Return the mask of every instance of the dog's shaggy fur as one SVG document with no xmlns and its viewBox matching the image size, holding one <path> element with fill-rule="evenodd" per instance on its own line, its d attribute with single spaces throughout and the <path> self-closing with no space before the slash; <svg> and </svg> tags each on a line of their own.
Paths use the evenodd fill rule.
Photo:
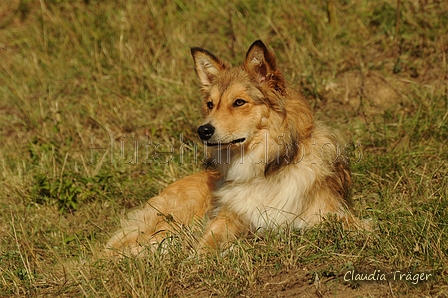
<svg viewBox="0 0 448 298">
<path fill-rule="evenodd" d="M 184 178 L 170 185 L 159 195 L 149 200 L 143 209 L 132 212 L 121 228 L 109 241 L 106 246 L 109 251 L 118 252 L 126 251 L 136 254 L 149 245 L 156 245 L 177 227 L 191 224 L 194 220 L 208 215 L 205 231 L 198 244 L 198 249 L 221 247 L 243 234 L 261 229 L 277 229 L 284 226 L 298 228 L 319 222 L 326 213 L 333 213 L 350 221 L 348 194 L 351 182 L 348 161 L 341 154 L 341 141 L 331 129 L 314 119 L 313 114 L 302 94 L 287 88 L 283 75 L 277 68 L 274 54 L 260 41 L 255 41 L 248 50 L 244 63 L 237 67 L 232 67 L 204 49 L 196 48 L 191 49 L 204 100 L 202 110 L 205 120 L 198 130 L 198 135 L 211 150 L 211 169 Z"/>
</svg>

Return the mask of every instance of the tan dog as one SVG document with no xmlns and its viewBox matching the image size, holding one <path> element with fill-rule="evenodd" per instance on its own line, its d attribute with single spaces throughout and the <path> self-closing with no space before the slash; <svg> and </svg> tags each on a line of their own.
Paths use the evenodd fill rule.
<svg viewBox="0 0 448 298">
<path fill-rule="evenodd" d="M 211 150 L 212 169 L 184 178 L 170 185 L 159 195 L 151 199 L 142 209 L 132 212 L 119 231 L 106 243 L 107 250 L 120 253 L 124 251 L 136 254 L 149 245 L 156 245 L 168 235 L 183 225 L 189 225 L 196 219 L 201 219 L 207 214 L 209 218 L 198 249 L 222 247 L 242 234 L 261 229 L 277 229 L 283 227 L 302 228 L 320 221 L 325 214 L 333 213 L 350 221 L 348 196 L 351 179 L 346 158 L 340 154 L 340 141 L 331 129 L 314 120 L 312 111 L 302 95 L 286 87 L 284 77 L 277 68 L 274 54 L 260 41 L 255 41 L 248 50 L 244 63 L 237 67 L 232 67 L 204 49 L 196 48 L 191 49 L 198 77 L 202 85 L 204 123 L 198 128 L 198 135 Z"/>
</svg>

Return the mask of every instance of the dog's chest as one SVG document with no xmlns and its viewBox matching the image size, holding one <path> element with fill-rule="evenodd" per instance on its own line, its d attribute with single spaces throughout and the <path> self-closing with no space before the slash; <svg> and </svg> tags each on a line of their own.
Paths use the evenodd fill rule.
<svg viewBox="0 0 448 298">
<path fill-rule="evenodd" d="M 306 223 L 301 216 L 306 210 L 309 203 L 305 195 L 314 182 L 313 174 L 299 168 L 295 167 L 290 169 L 283 169 L 281 172 L 269 177 L 265 177 L 262 175 L 255 176 L 250 179 L 243 181 L 228 181 L 223 183 L 219 189 L 215 192 L 215 196 L 218 206 L 224 206 L 243 217 L 250 222 L 252 229 L 265 228 L 276 228 L 285 224 L 297 228 L 302 228 Z"/>
</svg>

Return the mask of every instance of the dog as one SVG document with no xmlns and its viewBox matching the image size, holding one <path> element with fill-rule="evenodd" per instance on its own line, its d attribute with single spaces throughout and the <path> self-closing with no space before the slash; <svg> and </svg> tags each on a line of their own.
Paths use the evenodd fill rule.
<svg viewBox="0 0 448 298">
<path fill-rule="evenodd" d="M 197 129 L 198 136 L 211 151 L 207 168 L 202 172 L 194 174 L 171 184 L 159 195 L 151 199 L 140 209 L 129 214 L 128 219 L 122 222 L 122 228 L 113 235 L 106 245 L 106 251 L 115 254 L 128 253 L 137 255 L 149 247 L 158 246 L 167 236 L 207 216 L 205 231 L 196 245 L 198 251 L 228 247 L 234 240 L 248 233 L 285 227 L 301 229 L 320 222 L 328 214 L 335 214 L 349 224 L 355 221 L 350 211 L 350 193 L 351 179 L 348 158 L 341 153 L 342 141 L 336 132 L 314 118 L 313 113 L 304 96 L 288 87 L 282 74 L 277 67 L 274 53 L 260 39 L 251 45 L 242 64 L 236 67 L 232 67 L 205 49 L 195 47 L 191 49 L 196 72 L 201 85 L 203 122 Z"/>
</svg>

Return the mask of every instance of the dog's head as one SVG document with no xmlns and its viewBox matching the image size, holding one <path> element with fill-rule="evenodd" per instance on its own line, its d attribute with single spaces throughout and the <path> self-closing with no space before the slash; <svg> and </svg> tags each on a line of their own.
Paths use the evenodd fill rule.
<svg viewBox="0 0 448 298">
<path fill-rule="evenodd" d="M 195 68 L 201 84 L 201 88 L 204 98 L 202 109 L 205 119 L 198 129 L 198 134 L 202 141 L 206 141 L 209 146 L 237 144 L 249 145 L 261 137 L 260 133 L 267 124 L 267 119 L 274 113 L 284 114 L 282 99 L 285 92 L 285 85 L 283 77 L 276 68 L 275 55 L 259 40 L 252 44 L 247 53 L 244 63 L 237 67 L 232 67 L 206 50 L 199 48 L 192 48 L 191 52 L 195 63 Z"/>
</svg>

